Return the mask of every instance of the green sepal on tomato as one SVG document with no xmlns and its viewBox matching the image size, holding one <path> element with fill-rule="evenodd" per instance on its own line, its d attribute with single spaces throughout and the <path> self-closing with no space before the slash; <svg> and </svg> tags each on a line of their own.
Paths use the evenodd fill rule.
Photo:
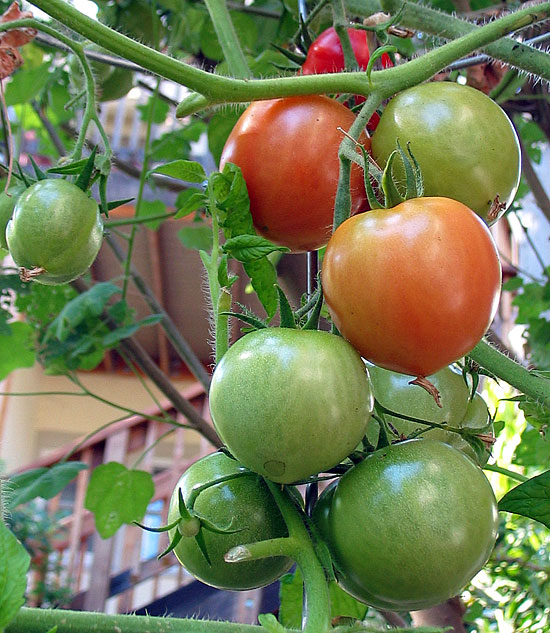
<svg viewBox="0 0 550 633">
<path fill-rule="evenodd" d="M 372 156 L 383 167 L 399 141 L 404 148 L 408 143 L 422 171 L 425 196 L 450 198 L 462 202 L 490 224 L 498 219 L 512 203 L 519 184 L 521 171 L 521 158 L 518 138 L 512 123 L 500 106 L 483 93 L 470 87 L 451 82 L 430 82 L 413 87 L 396 95 L 385 108 L 372 138 Z M 395 173 L 404 180 L 404 174 L 401 165 L 396 165 Z"/>
<path fill-rule="evenodd" d="M 247 186 L 254 226 L 258 233 L 276 244 L 286 246 L 294 252 L 316 250 L 326 245 L 332 232 L 334 207 L 339 171 L 338 150 L 343 137 L 342 130 L 349 130 L 355 119 L 354 114 L 340 103 L 324 96 L 310 95 L 253 102 L 241 116 L 227 139 L 220 159 L 220 172 L 226 163 L 233 163 L 240 167 Z M 353 164 L 350 185 L 352 215 L 365 210 L 367 205 L 363 174 L 359 166 Z M 371 141 L 363 133 L 358 140 L 368 149 Z"/>
<path fill-rule="evenodd" d="M 470 400 L 470 390 L 461 373 L 451 367 L 446 367 L 427 378 L 440 393 L 440 406 L 437 405 L 431 394 L 418 385 L 411 384 L 411 376 L 390 371 L 368 363 L 368 367 L 376 401 L 390 411 L 429 422 L 433 422 L 460 429 L 467 429 L 474 434 L 492 435 L 492 426 L 487 405 L 478 392 Z M 424 430 L 421 437 L 444 442 L 463 452 L 483 466 L 488 461 L 489 451 L 484 450 L 481 456 L 468 441 L 460 434 L 442 429 L 428 426 L 385 413 L 384 418 L 393 428 L 401 438 L 406 437 L 417 430 Z M 372 445 L 377 446 L 379 429 L 376 422 L 367 428 L 367 438 Z"/>
<path fill-rule="evenodd" d="M 365 434 L 373 406 L 372 392 L 367 370 L 357 352 L 342 338 L 323 331 L 282 328 L 266 328 L 247 334 L 232 345 L 219 362 L 213 374 L 209 399 L 213 423 L 230 452 L 246 467 L 278 483 L 293 483 L 331 468 L 350 455 Z"/>
<path fill-rule="evenodd" d="M 67 283 L 82 275 L 94 261 L 102 244 L 103 234 L 103 226 L 97 202 L 74 184 L 62 179 L 45 179 L 37 182 L 25 190 L 17 200 L 12 217 L 6 228 L 6 238 L 10 254 L 21 271 L 23 280 L 33 280 L 48 285 L 55 285 Z"/>
<path fill-rule="evenodd" d="M 195 540 L 196 530 L 191 530 L 190 535 L 183 535 L 174 550 L 176 556 L 185 569 L 200 581 L 220 589 L 235 590 L 248 590 L 264 586 L 276 580 L 291 567 L 292 561 L 285 557 L 273 557 L 252 561 L 229 563 L 224 560 L 225 555 L 231 548 L 249 543 L 288 536 L 285 522 L 274 499 L 262 478 L 251 472 L 248 476 L 241 476 L 212 485 L 199 493 L 193 505 L 193 510 L 197 515 L 198 520 L 204 519 L 217 526 L 231 526 L 226 532 L 203 530 L 204 543 L 209 561 Z M 246 470 L 239 463 L 219 451 L 197 461 L 188 468 L 177 483 L 171 499 L 168 517 L 169 525 L 180 517 L 178 491 L 181 491 L 184 502 L 188 502 L 194 489 L 226 476 L 242 474 Z M 170 530 L 170 540 L 174 538 L 174 530 Z"/>
<path fill-rule="evenodd" d="M 442 197 L 413 198 L 388 209 L 377 209 L 351 217 L 338 227 L 329 241 L 323 261 L 322 284 L 326 304 L 336 327 L 364 358 L 386 369 L 425 378 L 461 358 L 473 349 L 488 329 L 498 306 L 501 282 L 501 269 L 496 246 L 487 227 L 477 215 L 460 202 Z"/>
<path fill-rule="evenodd" d="M 491 487 L 482 470 L 467 456 L 444 443 L 427 439 L 413 439 L 378 450 L 347 472 L 337 483 L 322 493 L 314 509 L 313 519 L 334 560 L 338 581 L 342 588 L 359 600 L 379 609 L 406 611 L 425 609 L 443 602 L 459 593 L 487 561 L 495 543 L 498 527 L 497 503 Z"/>
</svg>

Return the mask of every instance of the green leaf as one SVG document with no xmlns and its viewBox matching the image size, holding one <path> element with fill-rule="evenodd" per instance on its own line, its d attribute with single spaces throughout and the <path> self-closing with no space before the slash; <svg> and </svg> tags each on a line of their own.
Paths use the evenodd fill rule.
<svg viewBox="0 0 550 633">
<path fill-rule="evenodd" d="M 550 439 L 545 432 L 541 432 L 534 428 L 528 428 L 521 434 L 521 442 L 516 448 L 513 463 L 521 466 L 534 467 L 543 467 L 550 470 Z"/>
<path fill-rule="evenodd" d="M 518 276 L 511 278 L 503 284 L 502 289 L 508 291 L 513 291 L 517 290 L 522 287 L 524 282 L 522 278 Z"/>
<path fill-rule="evenodd" d="M 33 333 L 33 329 L 29 324 L 22 322 L 13 322 L 6 325 L 8 326 L 10 334 L 0 334 L 0 380 L 2 380 L 12 371 L 19 368 L 33 366 L 35 359 L 35 353 L 32 348 Z"/>
<path fill-rule="evenodd" d="M 140 470 L 129 470 L 122 464 L 115 462 L 111 462 L 97 466 L 92 473 L 85 499 L 85 508 L 94 513 L 96 528 L 102 538 L 106 539 L 114 535 L 121 525 L 143 520 L 148 505 L 154 494 L 154 484 L 150 473 Z"/>
<path fill-rule="evenodd" d="M 140 205 L 139 218 L 142 219 L 148 216 L 161 216 L 167 213 L 167 208 L 165 203 L 159 200 L 153 201 L 142 201 Z M 152 220 L 144 223 L 150 230 L 157 230 L 164 220 L 161 219 Z"/>
<path fill-rule="evenodd" d="M 231 10 L 230 14 L 232 22 L 238 37 L 244 49 L 253 49 L 258 39 L 258 28 L 255 20 L 250 16 L 244 13 Z M 200 35 L 200 46 L 204 55 L 208 58 L 216 61 L 220 61 L 224 58 L 222 50 L 220 45 L 211 20 L 207 20 L 203 25 Z"/>
<path fill-rule="evenodd" d="M 38 497 L 45 499 L 51 499 L 67 486 L 77 475 L 80 471 L 88 468 L 86 463 L 75 461 L 57 463 L 49 468 L 40 468 L 34 469 L 15 475 L 10 478 L 10 486 L 9 507 L 12 509 L 19 505 L 27 502 Z"/>
<path fill-rule="evenodd" d="M 188 215 L 193 212 L 205 207 L 206 207 L 208 199 L 206 195 L 201 190 L 194 188 L 189 188 L 179 194 L 176 201 L 177 214 L 173 217 L 177 219 Z"/>
<path fill-rule="evenodd" d="M 223 251 L 239 261 L 246 263 L 259 260 L 273 252 L 289 252 L 289 248 L 282 246 L 278 246 L 266 239 L 258 235 L 244 234 L 228 239 L 223 246 Z"/>
<path fill-rule="evenodd" d="M 165 175 L 187 182 L 200 183 L 204 181 L 207 177 L 203 167 L 200 163 L 188 160 L 177 160 L 157 167 L 150 171 L 148 175 L 154 173 Z"/>
<path fill-rule="evenodd" d="M 500 511 L 505 511 L 517 514 L 536 520 L 550 528 L 550 470 L 535 477 L 534 477 L 510 490 L 499 502 L 498 506 Z"/>
<path fill-rule="evenodd" d="M 111 347 L 117 344 L 122 340 L 131 336 L 142 327 L 157 324 L 162 320 L 163 316 L 159 314 L 153 314 L 129 325 L 114 330 L 105 335 L 102 339 L 103 346 L 107 347 Z"/>
<path fill-rule="evenodd" d="M 331 607 L 331 617 L 349 617 L 360 621 L 364 619 L 367 612 L 368 607 L 351 596 L 342 589 L 339 586 L 336 582 L 331 582 L 329 585 L 329 591 Z"/>
<path fill-rule="evenodd" d="M 303 580 L 300 570 L 296 569 L 293 573 L 286 574 L 281 577 L 279 594 L 280 598 L 279 617 L 281 624 L 288 629 L 301 629 L 303 602 Z"/>
<path fill-rule="evenodd" d="M 286 629 L 279 623 L 274 615 L 270 613 L 266 614 L 261 614 L 258 616 L 258 620 L 261 626 L 269 633 L 287 633 Z"/>
<path fill-rule="evenodd" d="M 0 632 L 4 629 L 14 618 L 23 604 L 27 583 L 27 573 L 30 563 L 30 555 L 3 522 L 0 518 Z"/>
<path fill-rule="evenodd" d="M 12 106 L 18 104 L 27 104 L 35 98 L 38 94 L 46 85 L 51 77 L 50 70 L 52 62 L 48 61 L 35 68 L 20 70 L 11 76 L 10 81 L 6 87 L 5 94 L 6 106 Z"/>
<path fill-rule="evenodd" d="M 195 250 L 210 251 L 212 250 L 212 229 L 207 225 L 203 223 L 195 223 L 180 229 L 177 234 L 184 247 Z"/>
<path fill-rule="evenodd" d="M 230 133 L 245 108 L 241 106 L 237 106 L 230 109 L 225 109 L 214 114 L 211 118 L 208 127 L 207 134 L 209 148 L 217 165 L 219 164 L 223 148 Z"/>
<path fill-rule="evenodd" d="M 152 123 L 159 125 L 165 121 L 170 109 L 170 104 L 152 94 L 147 103 L 142 105 L 138 105 L 136 108 L 140 113 L 142 121 L 147 121 L 149 118 L 149 110 L 151 102 L 154 102 L 153 109 Z"/>
<path fill-rule="evenodd" d="M 266 257 L 259 260 L 247 263 L 243 265 L 246 274 L 250 277 L 252 286 L 270 319 L 277 312 L 278 303 L 278 293 L 276 288 L 277 278 L 277 273 L 275 267 Z"/>
<path fill-rule="evenodd" d="M 47 331 L 46 340 L 52 336 L 62 342 L 66 340 L 71 332 L 88 317 L 99 317 L 102 313 L 111 297 L 120 292 L 120 288 L 108 282 L 100 282 L 88 290 L 67 303 L 58 316 L 51 324 Z"/>
</svg>

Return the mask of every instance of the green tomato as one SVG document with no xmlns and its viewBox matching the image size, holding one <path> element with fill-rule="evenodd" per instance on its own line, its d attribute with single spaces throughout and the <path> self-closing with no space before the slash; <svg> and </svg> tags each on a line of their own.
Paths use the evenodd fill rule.
<svg viewBox="0 0 550 633">
<path fill-rule="evenodd" d="M 392 411 L 430 422 L 445 423 L 456 428 L 466 428 L 476 430 L 480 433 L 488 434 L 492 432 L 487 405 L 478 393 L 470 402 L 470 391 L 461 374 L 450 367 L 445 368 L 427 378 L 438 390 L 441 397 L 441 407 L 437 406 L 433 397 L 424 389 L 417 385 L 411 385 L 411 376 L 390 371 L 368 363 L 375 399 L 383 406 Z M 454 432 L 436 428 L 432 428 L 422 433 L 423 437 L 444 442 L 464 452 L 482 466 L 486 463 L 489 456 L 488 450 L 481 457 L 462 436 Z M 390 423 L 401 437 L 407 437 L 413 432 L 429 427 L 394 416 L 386 415 L 385 420 Z M 372 445 L 377 445 L 379 428 L 375 423 L 368 428 L 367 438 Z"/>
<path fill-rule="evenodd" d="M 519 184 L 521 169 L 519 142 L 512 124 L 500 106 L 480 91 L 453 82 L 431 82 L 416 86 L 400 93 L 389 102 L 382 115 L 372 139 L 371 151 L 375 160 L 383 166 L 399 141 L 403 149 L 409 142 L 411 151 L 421 167 L 424 180 L 424 195 L 448 197 L 463 203 L 490 223 L 496 221 L 512 203 Z M 491 205 L 497 196 L 504 207 L 490 215 Z M 404 172 L 398 159 L 395 163 L 398 176 L 404 181 Z"/>
<path fill-rule="evenodd" d="M 36 273 L 33 280 L 49 285 L 68 283 L 84 273 L 94 261 L 102 243 L 103 227 L 97 203 L 76 185 L 61 179 L 48 179 L 39 181 L 28 188 L 17 200 L 12 218 L 8 223 L 6 230 L 6 237 L 9 250 L 17 266 Z"/>
<path fill-rule="evenodd" d="M 8 248 L 5 233 L 7 224 L 12 217 L 14 208 L 17 201 L 22 192 L 25 191 L 25 185 L 19 181 L 12 182 L 7 192 L 4 191 L 5 181 L 0 184 L 1 189 L 0 198 L 0 248 L 7 250 Z"/>
<path fill-rule="evenodd" d="M 229 527 L 238 532 L 219 534 L 203 528 L 202 532 L 211 565 L 207 562 L 194 537 L 196 526 L 192 524 L 188 526 L 190 535 L 182 538 L 174 550 L 179 561 L 194 577 L 207 584 L 221 589 L 246 590 L 264 586 L 276 580 L 291 567 L 292 561 L 285 557 L 275 557 L 246 562 L 228 563 L 224 560 L 225 553 L 235 546 L 289 535 L 286 525 L 277 505 L 264 481 L 257 474 L 248 475 L 211 486 L 199 494 L 193 508 L 202 517 L 222 528 Z M 221 477 L 242 472 L 246 470 L 235 461 L 222 453 L 214 453 L 199 460 L 189 467 L 179 480 L 172 496 L 167 522 L 173 522 L 180 516 L 178 508 L 178 488 L 186 502 L 195 486 L 201 486 Z M 174 535 L 173 529 L 170 533 L 171 540 Z"/>
<path fill-rule="evenodd" d="M 291 483 L 331 468 L 349 455 L 364 436 L 373 406 L 372 392 L 368 374 L 360 357 L 350 344 L 340 337 L 322 331 L 281 328 L 266 328 L 248 334 L 239 340 L 227 351 L 214 372 L 210 389 L 210 406 L 213 422 L 220 436 L 232 454 L 248 468 L 276 482 Z"/>
<path fill-rule="evenodd" d="M 426 439 L 416 439 L 392 445 L 375 452 L 345 474 L 335 487 L 322 494 L 314 510 L 313 519 L 333 556 L 340 585 L 350 594 L 375 608 L 400 611 L 424 609 L 443 602 L 458 593 L 485 564 L 495 543 L 498 525 L 497 504 L 491 487 L 482 470 L 461 452 L 443 443 Z"/>
</svg>

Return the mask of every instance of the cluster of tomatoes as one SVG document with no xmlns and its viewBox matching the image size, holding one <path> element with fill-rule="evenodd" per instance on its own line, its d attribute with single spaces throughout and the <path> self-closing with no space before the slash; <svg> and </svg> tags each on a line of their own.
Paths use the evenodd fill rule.
<svg viewBox="0 0 550 633">
<path fill-rule="evenodd" d="M 497 251 L 488 228 L 512 201 L 519 182 L 519 145 L 512 125 L 502 110 L 484 94 L 457 83 L 439 82 L 416 86 L 396 96 L 386 107 L 372 139 L 363 134 L 360 141 L 382 168 L 398 142 L 409 146 L 423 173 L 425 194 L 390 208 L 368 210 L 363 171 L 354 164 L 350 182 L 352 216 L 331 233 L 339 167 L 340 128 L 349 129 L 355 115 L 343 105 L 324 96 L 304 96 L 252 103 L 228 137 L 220 162 L 239 165 L 247 185 L 254 224 L 259 234 L 296 252 L 326 247 L 322 263 L 323 294 L 333 321 L 344 338 L 326 332 L 285 328 L 268 328 L 249 333 L 234 344 L 215 368 L 210 393 L 211 416 L 222 440 L 240 465 L 221 453 L 197 462 L 183 476 L 174 494 L 170 516 L 177 519 L 179 491 L 185 500 L 192 484 L 211 482 L 229 470 L 247 469 L 250 474 L 206 489 L 199 513 L 222 525 L 233 515 L 235 532 L 205 532 L 206 550 L 213 549 L 210 563 L 193 539 L 181 539 L 175 551 L 181 562 L 204 582 L 227 588 L 256 587 L 284 572 L 290 561 L 276 558 L 228 564 L 222 554 L 238 544 L 286 535 L 285 527 L 269 494 L 258 505 L 258 522 L 265 512 L 276 522 L 262 528 L 250 515 L 248 495 L 266 489 L 259 475 L 282 484 L 298 483 L 347 463 L 350 468 L 323 492 L 313 510 L 313 525 L 331 553 L 339 584 L 353 596 L 379 609 L 421 610 L 455 596 L 486 562 L 496 539 L 498 520 L 495 496 L 481 468 L 488 457 L 459 434 L 438 427 L 417 433 L 422 421 L 482 435 L 491 431 L 486 404 L 449 365 L 468 353 L 480 340 L 494 316 L 500 292 L 501 271 Z M 428 378 L 440 394 L 441 403 L 411 381 L 411 377 Z M 367 456 L 354 465 L 345 458 L 367 446 Z M 393 174 L 398 188 L 403 175 L 397 166 Z M 379 405 L 372 419 L 373 395 Z M 337 63 L 324 72 L 343 69 Z M 406 439 L 412 432 L 422 439 Z"/>
</svg>

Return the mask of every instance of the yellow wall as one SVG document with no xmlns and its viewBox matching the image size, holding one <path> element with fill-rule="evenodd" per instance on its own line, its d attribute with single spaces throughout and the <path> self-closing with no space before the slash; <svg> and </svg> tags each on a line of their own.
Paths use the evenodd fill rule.
<svg viewBox="0 0 550 633">
<path fill-rule="evenodd" d="M 4 461 L 8 472 L 26 465 L 53 450 L 91 432 L 107 422 L 120 418 L 125 413 L 90 397 L 63 395 L 43 395 L 39 396 L 9 396 L 0 406 L 0 459 Z M 154 409 L 155 403 L 136 377 L 102 372 L 79 373 L 79 378 L 88 389 L 106 399 L 141 412 Z M 62 376 L 46 376 L 38 364 L 32 368 L 17 370 L 4 382 L 3 391 L 16 392 L 78 392 L 79 388 Z M 193 431 L 191 440 L 186 439 L 186 452 L 192 450 L 193 445 L 199 447 L 200 439 Z M 180 390 L 191 383 L 192 379 L 182 379 L 173 382 Z M 165 399 L 154 386 L 149 385 L 161 403 Z M 157 453 L 162 462 L 162 452 L 162 447 Z"/>
</svg>

